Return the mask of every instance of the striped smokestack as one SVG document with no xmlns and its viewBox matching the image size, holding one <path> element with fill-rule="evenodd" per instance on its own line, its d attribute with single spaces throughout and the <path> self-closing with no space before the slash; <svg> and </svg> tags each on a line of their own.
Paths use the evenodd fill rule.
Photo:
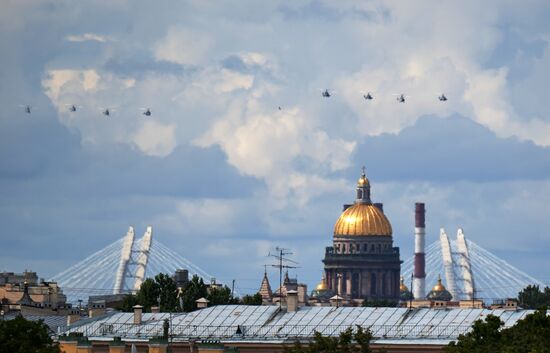
<svg viewBox="0 0 550 353">
<path fill-rule="evenodd" d="M 425 203 L 415 203 L 415 247 L 414 268 L 413 291 L 413 295 L 415 299 L 424 299 L 426 295 L 425 290 L 425 248 Z"/>
</svg>

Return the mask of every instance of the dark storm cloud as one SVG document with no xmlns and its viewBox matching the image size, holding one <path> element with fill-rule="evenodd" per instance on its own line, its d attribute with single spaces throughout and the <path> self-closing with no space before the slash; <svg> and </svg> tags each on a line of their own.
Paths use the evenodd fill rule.
<svg viewBox="0 0 550 353">
<path fill-rule="evenodd" d="M 443 181 L 450 182 L 460 180 L 466 180 L 483 182 L 522 179 L 546 179 L 550 173 L 550 148 L 537 146 L 530 141 L 520 141 L 515 138 L 501 139 L 484 127 L 468 119 L 458 116 L 448 118 L 424 117 L 419 119 L 415 125 L 404 129 L 398 134 L 386 134 L 367 138 L 357 146 L 354 158 L 354 165 L 366 165 L 368 171 L 379 180 L 392 180 L 401 181 L 412 180 Z M 355 169 L 349 176 L 355 178 L 357 173 Z"/>
</svg>

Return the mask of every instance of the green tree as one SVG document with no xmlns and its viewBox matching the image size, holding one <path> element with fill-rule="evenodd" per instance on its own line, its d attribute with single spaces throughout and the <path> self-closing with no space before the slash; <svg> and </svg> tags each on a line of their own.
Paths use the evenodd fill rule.
<svg viewBox="0 0 550 353">
<path fill-rule="evenodd" d="M 138 301 L 137 296 L 132 294 L 127 294 L 124 298 L 122 303 L 116 308 L 124 312 L 132 312 L 133 310 L 133 306 L 137 305 Z"/>
<path fill-rule="evenodd" d="M 297 342 L 292 346 L 283 348 L 285 353 L 368 353 L 372 352 L 370 345 L 373 336 L 369 329 L 365 330 L 360 326 L 357 326 L 355 331 L 350 327 L 345 331 L 341 332 L 339 336 L 334 337 L 328 336 L 323 336 L 320 332 L 315 332 L 311 342 L 304 344 Z"/>
<path fill-rule="evenodd" d="M 195 275 L 194 275 L 190 281 L 186 283 L 181 294 L 182 309 L 186 312 L 190 312 L 196 310 L 196 305 L 195 301 L 203 297 L 205 298 L 208 296 L 206 284 L 205 286 L 203 279 Z"/>
<path fill-rule="evenodd" d="M 214 287 L 215 288 L 210 288 L 207 298 L 210 302 L 209 305 L 220 305 L 235 304 L 239 302 L 238 299 L 234 299 L 232 295 L 231 290 L 226 286 L 218 288 Z"/>
<path fill-rule="evenodd" d="M 148 278 L 142 283 L 138 292 L 134 295 L 126 295 L 123 301 L 119 308 L 123 311 L 129 312 L 133 311 L 133 306 L 138 304 L 143 306 L 145 312 L 150 312 L 152 306 L 160 306 L 160 310 L 163 312 L 173 312 L 180 311 L 178 300 L 178 290 L 175 282 L 168 274 L 160 273 L 153 278 Z"/>
<path fill-rule="evenodd" d="M 150 312 L 152 306 L 157 306 L 159 298 L 160 293 L 160 289 L 158 283 L 154 279 L 148 278 L 141 284 L 139 291 L 136 293 L 137 302 L 144 307 L 144 312 Z"/>
<path fill-rule="evenodd" d="M 178 294 L 178 290 L 175 281 L 169 276 L 165 274 L 161 273 L 155 276 L 155 282 L 157 286 L 158 290 L 158 295 L 157 299 L 160 300 L 160 310 L 163 312 L 174 312 L 179 311 Z"/>
<path fill-rule="evenodd" d="M 448 347 L 446 347 L 445 352 L 449 353 L 472 352 L 470 353 L 485 352 L 500 352 L 501 346 L 501 333 L 500 329 L 504 323 L 496 316 L 492 315 L 488 315 L 484 321 L 480 320 L 476 320 L 473 325 L 472 331 L 463 335 L 459 335 L 457 343 L 451 342 Z"/>
<path fill-rule="evenodd" d="M 247 295 L 243 296 L 242 300 L 242 304 L 247 305 L 262 305 L 262 297 L 260 293 L 257 293 L 253 295 Z"/>
<path fill-rule="evenodd" d="M 550 288 L 545 286 L 544 290 L 540 290 L 540 287 L 537 285 L 529 285 L 520 292 L 518 294 L 518 301 L 522 307 L 527 308 L 534 309 L 538 309 L 544 307 L 550 307 Z"/>
<path fill-rule="evenodd" d="M 528 315 L 523 319 L 518 321 L 514 326 L 507 328 L 502 328 L 503 322 L 497 317 L 492 315 L 488 315 L 485 321 L 477 320 L 474 324 L 471 332 L 459 336 L 457 342 L 452 342 L 445 349 L 445 353 L 458 353 L 497 352 L 510 353 L 515 352 L 538 353 L 550 353 L 550 316 L 547 315 L 546 310 L 542 309 Z"/>
<path fill-rule="evenodd" d="M 26 320 L 21 316 L 17 316 L 12 320 L 0 321 L 0 353 L 61 353 L 58 344 L 53 342 L 49 335 L 49 331 L 48 326 L 44 324 L 42 320 L 35 322 Z"/>
</svg>

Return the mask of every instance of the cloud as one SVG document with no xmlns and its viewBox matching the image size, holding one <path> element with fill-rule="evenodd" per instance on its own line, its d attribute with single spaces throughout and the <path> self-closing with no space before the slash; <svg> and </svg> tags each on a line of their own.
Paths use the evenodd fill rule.
<svg viewBox="0 0 550 353">
<path fill-rule="evenodd" d="M 330 171 L 337 171 L 347 168 L 350 163 L 350 156 L 356 144 L 340 139 L 330 138 L 327 133 L 310 125 L 308 120 L 303 111 L 297 108 L 289 108 L 269 114 L 249 111 L 243 114 L 236 106 L 226 117 L 215 124 L 212 129 L 196 141 L 197 145 L 206 147 L 218 144 L 228 156 L 228 162 L 233 165 L 246 175 L 251 175 L 265 180 L 273 196 L 280 199 L 289 198 L 289 193 L 303 189 L 306 178 L 311 184 L 308 193 L 301 194 L 300 202 L 304 202 L 308 199 L 332 188 L 331 184 L 338 183 L 297 169 L 296 164 L 298 158 L 306 158 L 310 165 L 326 168 Z"/>
<path fill-rule="evenodd" d="M 105 36 L 104 36 L 92 33 L 83 33 L 85 34 L 75 35 L 69 35 L 65 37 L 66 40 L 70 42 L 80 42 L 93 41 L 100 42 L 102 43 L 107 41 L 109 39 Z"/>
<path fill-rule="evenodd" d="M 268 246 L 280 244 L 297 250 L 301 264 L 300 276 L 318 282 L 323 248 L 331 242 L 331 229 L 343 204 L 352 200 L 359 167 L 365 163 L 373 182 L 373 196 L 385 203 L 404 254 L 410 252 L 411 203 L 421 198 L 429 202 L 430 222 L 451 227 L 458 222 L 491 247 L 521 243 L 523 257 L 534 257 L 527 270 L 539 274 L 545 263 L 540 253 L 549 225 L 543 216 L 548 170 L 548 101 L 545 94 L 548 71 L 549 9 L 544 2 L 425 2 L 419 3 L 307 1 L 295 4 L 248 3 L 213 6 L 202 2 L 170 2 L 152 5 L 114 1 L 72 4 L 9 3 L 0 14 L 0 76 L 3 80 L 0 97 L 4 113 L 0 119 L 0 174 L 2 205 L 0 220 L 15 237 L 1 239 L 22 256 L 29 256 L 27 244 L 39 244 L 30 256 L 46 261 L 50 244 L 72 244 L 66 261 L 114 240 L 132 223 L 141 228 L 153 221 L 158 236 L 213 273 L 261 277 L 262 256 Z M 246 265 L 233 264 L 228 248 L 248 255 L 257 252 Z M 18 103 L 36 106 L 31 117 L 21 113 Z M 224 260 L 213 264 L 209 251 L 217 249 Z M 335 89 L 331 99 L 321 98 L 320 88 Z M 212 210 L 221 213 L 218 220 L 209 225 L 207 216 Z M 398 104 L 393 93 L 406 93 L 407 103 Z M 513 204 L 522 203 L 521 217 L 514 217 Z M 361 95 L 371 90 L 376 100 L 367 103 Z M 141 115 L 141 107 L 152 108 L 151 120 Z M 100 112 L 106 107 L 116 108 L 107 120 Z M 66 104 L 79 104 L 77 113 L 68 112 Z M 445 92 L 450 100 L 443 104 L 435 97 Z M 94 42 L 76 46 L 69 38 Z M 21 263 L 10 257 L 5 268 Z"/>
<path fill-rule="evenodd" d="M 172 27 L 168 29 L 165 37 L 157 45 L 154 53 L 157 60 L 163 60 L 176 63 L 183 65 L 197 65 L 202 64 L 214 42 L 209 36 L 204 33 L 198 32 L 190 29 L 178 27 Z"/>
<path fill-rule="evenodd" d="M 133 139 L 135 143 L 141 151 L 148 155 L 154 156 L 165 157 L 173 151 L 176 145 L 175 131 L 176 126 L 172 124 L 168 125 L 159 123 L 155 121 L 146 121 L 138 131 L 134 134 Z"/>
<path fill-rule="evenodd" d="M 100 77 L 96 71 L 92 69 L 86 70 L 75 70 L 65 69 L 63 70 L 52 70 L 48 71 L 46 78 L 42 81 L 42 85 L 46 88 L 46 93 L 52 100 L 56 101 L 60 98 L 60 94 L 63 89 L 67 90 L 74 89 L 81 89 L 88 93 L 97 88 Z M 74 85 L 70 87 L 63 87 L 68 84 Z"/>
<path fill-rule="evenodd" d="M 546 179 L 550 173 L 550 148 L 538 146 L 531 142 L 521 141 L 517 138 L 501 139 L 486 127 L 461 116 L 454 115 L 446 118 L 431 116 L 422 117 L 412 126 L 404 129 L 398 134 L 385 134 L 367 138 L 357 146 L 353 160 L 355 165 L 365 164 L 370 172 L 383 180 L 429 180 L 447 182 L 465 180 L 484 182 L 507 180 Z M 352 170 L 348 177 L 356 176 Z"/>
</svg>

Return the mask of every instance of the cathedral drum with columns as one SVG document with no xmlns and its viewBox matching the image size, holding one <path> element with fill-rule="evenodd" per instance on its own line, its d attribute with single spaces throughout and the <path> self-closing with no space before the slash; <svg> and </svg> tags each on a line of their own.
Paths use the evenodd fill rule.
<svg viewBox="0 0 550 353">
<path fill-rule="evenodd" d="M 398 247 L 393 247 L 392 230 L 391 224 L 385 215 L 381 203 L 372 203 L 370 197 L 370 183 L 366 176 L 364 170 L 358 181 L 356 199 L 353 205 L 344 205 L 344 209 L 334 227 L 333 246 L 326 248 L 324 261 L 325 278 L 328 289 L 349 300 L 357 301 L 365 299 L 374 300 L 387 300 L 398 301 L 400 293 L 400 270 L 401 262 Z"/>
</svg>

